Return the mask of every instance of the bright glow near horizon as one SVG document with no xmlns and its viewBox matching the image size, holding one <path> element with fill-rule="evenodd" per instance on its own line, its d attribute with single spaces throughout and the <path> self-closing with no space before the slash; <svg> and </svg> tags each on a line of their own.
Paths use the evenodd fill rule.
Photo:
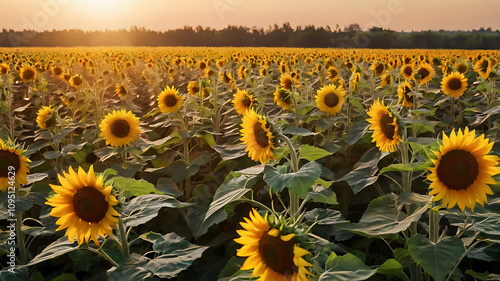
<svg viewBox="0 0 500 281">
<path fill-rule="evenodd" d="M 238 25 L 262 27 L 266 29 L 275 24 L 281 25 L 288 21 L 292 26 L 303 25 L 329 26 L 334 29 L 338 24 L 341 29 L 352 23 L 357 23 L 365 30 L 374 25 L 398 31 L 427 30 L 469 30 L 483 28 L 500 29 L 500 18 L 498 14 L 500 7 L 500 1 L 496 0 L 471 1 L 467 0 L 354 0 L 311 0 L 307 1 L 297 0 L 143 0 L 24 0 L 11 1 L 1 0 L 3 13 L 0 19 L 0 28 L 19 30 L 25 29 L 46 30 L 74 29 L 95 30 L 129 28 L 134 25 L 160 31 L 198 25 L 220 29 L 230 25 Z"/>
</svg>

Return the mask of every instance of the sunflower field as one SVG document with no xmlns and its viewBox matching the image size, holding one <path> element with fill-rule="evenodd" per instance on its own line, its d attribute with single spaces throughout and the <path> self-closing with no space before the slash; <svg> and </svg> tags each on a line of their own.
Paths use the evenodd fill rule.
<svg viewBox="0 0 500 281">
<path fill-rule="evenodd" d="M 500 52 L 479 50 L 395 50 L 256 48 L 38 48 L 0 49 L 0 222 L 0 280 L 222 280 L 227 281 L 270 280 L 500 280 L 500 183 L 500 100 Z"/>
</svg>

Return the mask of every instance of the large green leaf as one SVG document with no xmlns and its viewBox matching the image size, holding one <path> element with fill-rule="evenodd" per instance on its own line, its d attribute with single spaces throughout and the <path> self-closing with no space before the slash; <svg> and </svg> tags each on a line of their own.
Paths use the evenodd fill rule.
<svg viewBox="0 0 500 281">
<path fill-rule="evenodd" d="M 39 254 L 32 259 L 26 266 L 30 266 L 50 259 L 66 254 L 79 248 L 79 246 L 76 241 L 70 242 L 66 236 L 63 236 L 48 246 Z"/>
<path fill-rule="evenodd" d="M 378 267 L 377 272 L 379 274 L 385 275 L 389 279 L 396 277 L 402 274 L 403 272 L 403 268 L 402 266 L 397 260 L 393 259 L 387 259 L 383 264 Z"/>
<path fill-rule="evenodd" d="M 491 281 L 496 281 L 500 280 L 500 274 L 491 273 L 487 272 L 481 273 L 476 272 L 470 269 L 466 271 L 466 274 L 473 276 L 476 280 Z"/>
<path fill-rule="evenodd" d="M 227 217 L 227 215 L 223 208 L 215 212 L 209 217 L 206 218 L 206 214 L 211 204 L 213 195 L 213 191 L 208 186 L 204 185 L 200 185 L 195 188 L 193 196 L 194 205 L 189 208 L 187 214 L 187 224 L 195 238 L 197 238 L 206 233 L 209 227 L 220 222 L 225 220 Z"/>
<path fill-rule="evenodd" d="M 243 156 L 246 154 L 245 150 L 246 146 L 244 144 L 240 145 L 232 145 L 226 144 L 228 145 L 216 145 L 212 146 L 213 149 L 217 151 L 222 159 L 225 160 L 235 159 Z"/>
<path fill-rule="evenodd" d="M 419 265 L 431 276 L 437 281 L 443 280 L 449 273 L 454 265 L 465 251 L 465 248 L 462 241 L 456 237 L 447 237 L 441 240 L 436 244 L 431 241 L 426 237 L 422 236 L 413 236 L 407 240 L 408 251 L 414 261 Z"/>
<path fill-rule="evenodd" d="M 314 183 L 319 177 L 321 173 L 321 165 L 313 161 L 314 162 L 309 162 L 302 166 L 298 172 L 294 173 L 284 173 L 270 166 L 266 166 L 264 170 L 264 181 L 270 186 L 279 192 L 283 190 L 284 187 L 288 187 L 294 191 L 302 198 L 306 198 L 308 194 L 312 189 L 311 188 Z"/>
<path fill-rule="evenodd" d="M 17 265 L 12 269 L 7 265 L 6 267 L 1 270 L 0 271 L 0 280 L 19 281 L 24 281 L 28 280 L 28 268 L 25 266 L 21 266 Z"/>
<path fill-rule="evenodd" d="M 108 271 L 108 280 L 111 281 L 136 280 L 142 280 L 153 275 L 150 271 L 146 268 L 150 259 L 147 258 L 133 252 L 129 257 L 121 261 L 118 267 L 114 267 Z"/>
<path fill-rule="evenodd" d="M 433 197 L 426 195 L 422 195 L 411 192 L 402 192 L 399 196 L 392 193 L 377 198 L 371 201 L 367 209 L 358 223 L 350 223 L 340 224 L 339 227 L 367 237 L 385 235 L 398 233 L 408 228 L 412 222 L 418 221 L 423 213 L 428 209 Z M 404 205 L 410 205 L 413 212 L 408 216 L 403 210 Z"/>
<path fill-rule="evenodd" d="M 136 226 L 147 222 L 157 216 L 160 209 L 164 207 L 173 208 L 180 208 L 185 207 L 191 205 L 190 203 L 179 202 L 173 197 L 167 195 L 151 194 L 148 194 L 136 197 L 124 204 L 124 206 L 122 209 L 123 219 L 124 223 L 128 226 Z"/>
<path fill-rule="evenodd" d="M 331 189 L 323 186 L 321 185 L 314 185 L 312 189 L 314 190 L 308 194 L 308 197 L 314 202 L 323 203 L 332 205 L 334 204 L 338 204 L 337 199 L 335 192 Z"/>
<path fill-rule="evenodd" d="M 405 171 L 407 172 L 412 171 L 410 172 L 417 171 L 421 171 L 425 170 L 431 166 L 430 163 L 426 163 L 416 162 L 417 163 L 401 164 L 392 164 L 388 166 L 381 169 L 379 173 L 381 174 L 386 172 L 395 171 Z"/>
<path fill-rule="evenodd" d="M 149 261 L 147 265 L 147 269 L 156 275 L 162 278 L 171 278 L 176 276 L 180 272 L 188 268 L 194 260 L 198 259 L 208 247 L 191 244 L 183 238 L 174 233 L 170 233 L 163 236 L 156 240 L 153 245 L 153 250 L 163 254 Z"/>
<path fill-rule="evenodd" d="M 123 189 L 125 198 L 128 198 L 134 196 L 139 196 L 148 194 L 152 193 L 161 194 L 161 192 L 155 189 L 154 185 L 148 182 L 143 180 L 139 180 L 118 176 L 113 178 L 114 185 Z"/>
<path fill-rule="evenodd" d="M 372 276 L 377 272 L 377 269 L 373 269 L 366 265 L 365 265 L 363 261 L 354 255 L 349 253 L 342 256 L 337 256 L 333 251 L 331 255 L 328 259 L 326 266 L 326 271 L 321 274 L 318 281 L 328 281 L 332 280 L 343 281 L 351 281 L 366 280 Z"/>
<path fill-rule="evenodd" d="M 347 134 L 346 141 L 347 144 L 352 145 L 354 144 L 365 135 L 368 130 L 369 126 L 369 124 L 365 122 L 358 122 L 353 124 L 352 124 Z"/>
<path fill-rule="evenodd" d="M 205 221 L 212 215 L 223 208 L 228 204 L 233 201 L 238 200 L 250 190 L 257 180 L 257 176 L 253 175 L 242 175 L 239 173 L 231 172 L 226 178 L 222 185 L 218 188 L 215 194 L 208 210 L 205 216 Z"/>
<path fill-rule="evenodd" d="M 347 174 L 337 181 L 346 181 L 351 188 L 354 194 L 356 194 L 366 187 L 374 183 L 378 179 L 378 175 L 375 175 L 378 169 L 377 165 L 380 160 L 385 157 L 389 153 L 380 153 L 376 146 L 365 153 L 362 157 L 354 166 L 352 170 Z"/>
<path fill-rule="evenodd" d="M 300 158 L 309 161 L 314 161 L 321 158 L 331 155 L 331 153 L 323 149 L 316 147 L 308 145 L 304 145 L 300 147 L 299 152 Z"/>
</svg>

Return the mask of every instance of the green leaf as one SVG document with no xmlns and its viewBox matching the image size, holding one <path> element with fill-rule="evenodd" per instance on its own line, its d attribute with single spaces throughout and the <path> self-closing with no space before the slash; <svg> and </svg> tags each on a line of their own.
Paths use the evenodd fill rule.
<svg viewBox="0 0 500 281">
<path fill-rule="evenodd" d="M 194 190 L 193 202 L 195 204 L 189 208 L 187 214 L 187 224 L 191 231 L 194 237 L 197 238 L 206 233 L 209 227 L 213 225 L 221 222 L 225 220 L 227 216 L 226 212 L 222 209 L 212 214 L 210 217 L 206 218 L 206 214 L 212 202 L 213 192 L 209 186 L 203 185 L 198 185 Z"/>
<path fill-rule="evenodd" d="M 114 267 L 108 271 L 108 280 L 111 281 L 136 280 L 142 280 L 153 275 L 146 267 L 150 259 L 147 258 L 133 252 L 129 257 L 121 261 L 118 267 Z"/>
<path fill-rule="evenodd" d="M 169 195 L 175 198 L 176 198 L 184 194 L 170 178 L 163 178 L 159 179 L 158 184 L 156 188 L 158 191 L 162 192 L 167 195 Z"/>
<path fill-rule="evenodd" d="M 52 279 L 49 281 L 80 281 L 73 275 L 68 273 L 64 273 L 60 275 L 59 276 Z"/>
<path fill-rule="evenodd" d="M 491 273 L 487 272 L 481 273 L 476 272 L 470 269 L 466 271 L 466 274 L 473 276 L 476 279 L 480 280 L 489 281 L 500 280 L 500 274 Z"/>
<path fill-rule="evenodd" d="M 308 145 L 304 145 L 300 147 L 299 152 L 300 158 L 303 159 L 310 161 L 314 161 L 321 158 L 331 155 L 331 153 L 323 149 L 316 147 Z"/>
<path fill-rule="evenodd" d="M 402 192 L 399 196 L 392 193 L 377 198 L 371 201 L 358 223 L 348 223 L 337 225 L 339 227 L 367 237 L 378 236 L 398 233 L 407 229 L 411 223 L 419 220 L 421 216 L 429 207 L 432 197 L 427 195 L 422 195 L 411 192 Z M 403 210 L 404 205 L 410 205 L 413 212 L 408 216 Z"/>
<path fill-rule="evenodd" d="M 414 151 L 424 158 L 425 161 L 430 163 L 432 159 L 436 158 L 434 151 L 437 151 L 439 148 L 439 144 L 435 138 L 413 138 L 413 137 L 408 139 L 408 142 Z"/>
<path fill-rule="evenodd" d="M 153 250 L 163 254 L 149 261 L 146 268 L 161 278 L 173 278 L 180 272 L 188 268 L 194 260 L 198 259 L 208 247 L 191 244 L 183 238 L 174 233 L 170 233 L 163 236 L 155 241 L 153 245 Z"/>
<path fill-rule="evenodd" d="M 28 280 L 28 268 L 25 266 L 18 266 L 18 265 L 11 271 L 10 272 L 11 267 L 7 267 L 1 270 L 0 271 L 0 280 L 19 281 L 24 281 Z"/>
<path fill-rule="evenodd" d="M 387 259 L 382 265 L 381 264 L 377 270 L 377 273 L 380 274 L 387 276 L 388 279 L 392 279 L 391 278 L 400 276 L 403 272 L 403 267 L 397 260 L 393 259 Z"/>
<path fill-rule="evenodd" d="M 373 148 L 366 152 L 358 162 L 354 166 L 352 171 L 342 177 L 337 181 L 346 181 L 351 188 L 354 194 L 356 194 L 362 190 L 367 186 L 371 185 L 378 179 L 378 175 L 375 175 L 378 169 L 377 165 L 380 160 L 385 157 L 389 153 L 380 153 L 377 147 L 373 147 Z"/>
<path fill-rule="evenodd" d="M 161 192 L 155 189 L 154 185 L 148 182 L 143 180 L 139 180 L 118 176 L 113 178 L 114 185 L 124 190 L 124 197 L 127 198 L 134 196 L 139 196 L 148 194 L 152 193 L 161 194 Z"/>
<path fill-rule="evenodd" d="M 229 203 L 239 199 L 249 191 L 251 191 L 253 186 L 257 182 L 257 177 L 254 175 L 241 175 L 237 177 L 238 173 L 232 172 L 226 177 L 226 180 L 222 184 L 217 190 L 215 194 L 208 210 L 205 216 L 205 221 L 216 212 L 220 210 L 225 207 Z"/>
<path fill-rule="evenodd" d="M 63 236 L 48 246 L 39 254 L 32 259 L 26 266 L 31 266 L 38 263 L 60 256 L 75 250 L 79 247 L 76 241 L 70 243 L 67 236 Z"/>
<path fill-rule="evenodd" d="M 363 121 L 364 122 L 359 122 L 352 124 L 347 134 L 346 141 L 347 144 L 352 145 L 354 144 L 365 135 L 368 130 L 369 126 L 370 125 Z"/>
<path fill-rule="evenodd" d="M 362 260 L 352 254 L 348 253 L 342 256 L 337 256 L 330 260 L 330 257 L 329 260 L 327 270 L 320 275 L 318 281 L 328 281 L 332 280 L 345 281 L 357 281 L 366 280 L 372 276 L 377 272 L 377 269 L 373 269 L 364 264 Z"/>
<path fill-rule="evenodd" d="M 44 278 L 42 273 L 38 271 L 34 273 L 30 276 L 30 277 L 29 281 L 45 281 L 45 278 Z M 0 277 L 2 277 L 1 275 L 0 273 Z M 9 280 L 11 280 L 10 278 Z"/>
<path fill-rule="evenodd" d="M 326 188 L 320 185 L 316 185 L 313 187 L 313 191 L 308 194 L 308 198 L 309 196 L 313 202 L 329 204 L 331 205 L 338 204 L 336 195 L 334 191 L 329 188 Z"/>
<path fill-rule="evenodd" d="M 58 158 L 64 155 L 59 151 L 48 151 L 43 153 L 43 157 L 50 160 Z"/>
<path fill-rule="evenodd" d="M 78 249 L 69 253 L 69 257 L 73 260 L 76 267 L 86 272 L 88 272 L 93 258 L 91 252 L 87 250 L 83 250 Z"/>
<path fill-rule="evenodd" d="M 173 208 L 180 208 L 192 205 L 189 203 L 178 202 L 175 198 L 167 195 L 149 194 L 140 196 L 136 197 L 124 204 L 124 207 L 122 208 L 123 218 L 124 223 L 128 226 L 137 226 L 145 223 L 157 216 L 160 209 L 164 207 Z"/>
<path fill-rule="evenodd" d="M 270 186 L 279 192 L 283 190 L 284 187 L 287 187 L 294 191 L 302 198 L 306 198 L 308 193 L 311 191 L 311 188 L 314 183 L 319 177 L 321 173 L 321 165 L 316 162 L 309 162 L 302 166 L 297 173 L 287 173 L 285 174 L 278 170 L 270 166 L 266 166 L 264 170 L 264 181 Z"/>
<path fill-rule="evenodd" d="M 235 159 L 243 156 L 246 154 L 245 150 L 246 146 L 244 144 L 238 145 L 233 145 L 227 144 L 229 145 L 216 145 L 212 146 L 213 149 L 217 151 L 222 159 L 225 160 Z"/>
<path fill-rule="evenodd" d="M 314 133 L 304 128 L 296 127 L 287 127 L 281 132 L 284 134 L 296 135 L 305 136 L 314 135 Z"/>
<path fill-rule="evenodd" d="M 382 174 L 386 172 L 393 171 L 408 171 L 406 172 L 413 171 L 420 171 L 425 170 L 431 166 L 430 163 L 426 163 L 416 162 L 417 163 L 401 164 L 392 164 L 388 166 L 381 169 L 379 173 Z"/>
<path fill-rule="evenodd" d="M 426 237 L 422 236 L 413 236 L 407 240 L 408 251 L 414 261 L 419 265 L 431 276 L 437 281 L 444 280 L 460 257 L 466 251 L 462 241 L 456 237 L 447 237 L 441 240 L 436 245 Z"/>
</svg>

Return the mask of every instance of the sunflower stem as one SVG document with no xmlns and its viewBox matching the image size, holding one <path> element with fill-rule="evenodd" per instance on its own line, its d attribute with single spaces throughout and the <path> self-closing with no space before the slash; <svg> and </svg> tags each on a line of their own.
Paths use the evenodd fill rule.
<svg viewBox="0 0 500 281">
<path fill-rule="evenodd" d="M 129 243 L 128 245 L 127 237 L 125 229 L 125 226 L 121 217 L 120 215 L 119 219 L 119 223 L 118 223 L 120 239 L 122 253 L 124 259 L 130 256 Z"/>
<path fill-rule="evenodd" d="M 436 204 L 433 200 L 432 206 L 433 207 L 429 209 L 429 237 L 430 239 L 433 243 L 437 243 L 439 239 L 439 213 L 438 209 L 434 210 L 434 208 Z"/>
<path fill-rule="evenodd" d="M 454 107 L 455 99 L 453 96 L 451 99 L 451 107 L 450 111 L 451 109 L 452 123 L 452 129 L 456 128 L 455 127 L 455 112 Z"/>
<path fill-rule="evenodd" d="M 279 136 L 285 141 L 289 148 L 290 154 L 290 163 L 292 167 L 293 172 L 296 173 L 300 170 L 299 169 L 297 153 L 292 143 L 289 138 L 284 135 L 280 133 Z M 293 218 L 294 217 L 296 216 L 299 210 L 300 206 L 300 200 L 299 195 L 295 192 L 289 189 L 290 203 L 290 212 Z"/>
<path fill-rule="evenodd" d="M 25 247 L 24 238 L 24 234 L 22 231 L 22 224 L 23 220 L 22 216 L 22 212 L 18 210 L 15 210 L 15 227 L 17 247 L 18 247 L 20 256 L 20 262 L 23 266 L 27 261 L 27 255 Z M 18 186 L 15 190 L 15 196 L 16 200 L 20 200 L 20 191 Z"/>
<path fill-rule="evenodd" d="M 293 82 L 291 86 L 290 85 L 290 90 L 291 94 L 290 95 L 294 104 L 295 118 L 295 124 L 298 129 L 299 125 L 299 117 L 298 112 L 297 101 L 294 95 L 293 86 Z"/>
<path fill-rule="evenodd" d="M 110 262 L 113 266 L 117 267 L 120 265 L 117 263 L 108 255 L 100 248 L 101 249 L 97 250 L 91 247 L 88 247 L 87 249 L 92 252 L 101 256 L 102 257 L 106 260 Z"/>
<path fill-rule="evenodd" d="M 453 273 L 457 268 L 461 262 L 463 260 L 470 250 L 471 250 L 481 242 L 481 241 L 477 240 L 479 241 L 474 242 L 474 244 L 473 244 L 464 252 L 460 258 L 456 263 L 448 275 L 447 279 L 444 281 L 449 281 L 451 278 L 453 274 Z"/>
<path fill-rule="evenodd" d="M 218 103 L 217 90 L 217 79 L 215 75 L 214 74 L 215 77 L 213 82 L 214 86 L 213 100 L 214 112 L 215 123 L 216 137 L 215 135 L 216 144 L 220 144 L 220 137 L 219 132 L 220 134 L 219 113 Z"/>
<path fill-rule="evenodd" d="M 199 79 L 198 83 L 199 83 L 198 87 L 199 91 L 200 105 L 201 108 L 203 108 L 203 104 L 204 100 L 203 93 L 202 79 Z"/>
</svg>

